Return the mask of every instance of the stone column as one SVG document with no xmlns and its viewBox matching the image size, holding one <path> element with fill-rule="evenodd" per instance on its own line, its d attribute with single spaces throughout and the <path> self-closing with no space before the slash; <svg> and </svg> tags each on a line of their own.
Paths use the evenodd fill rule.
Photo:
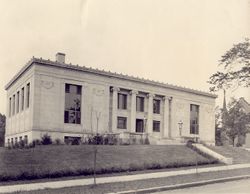
<svg viewBox="0 0 250 194">
<path fill-rule="evenodd" d="M 147 123 L 147 127 L 146 131 L 148 134 L 152 134 L 153 130 L 153 99 L 154 95 L 150 93 L 146 96 L 148 96 L 148 108 Z"/>
<path fill-rule="evenodd" d="M 169 132 L 169 122 L 168 124 L 169 120 L 168 122 L 169 114 L 169 101 L 167 96 L 166 96 L 164 97 L 163 98 L 163 103 L 164 101 L 163 110 L 163 127 L 162 136 L 164 137 L 168 137 L 169 133 L 168 130 Z"/>
<path fill-rule="evenodd" d="M 118 99 L 118 92 L 121 90 L 117 87 L 113 87 L 112 90 L 113 94 L 112 103 L 112 132 L 115 132 L 117 129 L 117 113 L 118 105 L 117 107 Z"/>
<path fill-rule="evenodd" d="M 135 132 L 136 118 L 136 96 L 138 93 L 138 91 L 132 90 L 131 92 L 130 90 L 131 98 L 131 108 L 130 123 L 130 132 Z"/>
<path fill-rule="evenodd" d="M 168 114 L 169 116 L 168 121 L 169 121 L 168 124 L 169 122 L 168 129 L 168 137 L 171 138 L 172 136 L 171 132 L 172 130 L 172 101 L 173 97 L 168 97 L 169 107 L 169 111 L 168 109 L 169 114 Z"/>
<path fill-rule="evenodd" d="M 164 108 L 163 115 L 163 137 L 171 138 L 171 105 L 172 97 L 165 96 L 163 99 L 164 101 L 164 105 L 163 110 Z"/>
</svg>

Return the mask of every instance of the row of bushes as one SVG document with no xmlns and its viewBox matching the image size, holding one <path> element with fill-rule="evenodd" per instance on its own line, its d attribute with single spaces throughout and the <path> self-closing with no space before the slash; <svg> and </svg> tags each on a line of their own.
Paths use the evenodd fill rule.
<svg viewBox="0 0 250 194">
<path fill-rule="evenodd" d="M 55 178 L 71 176 L 79 176 L 81 175 L 85 176 L 89 176 L 94 174 L 94 169 L 90 167 L 91 168 L 77 169 L 72 169 L 56 171 L 49 171 L 43 172 L 39 171 L 33 172 L 21 172 L 17 175 L 13 175 L 1 174 L 0 177 L 0 181 L 9 181 L 26 180 L 30 180 L 46 178 Z M 162 163 L 158 162 L 150 163 L 144 163 L 139 165 L 137 164 L 133 164 L 133 163 L 126 167 L 121 166 L 117 166 L 106 168 L 100 168 L 96 169 L 96 174 L 106 174 L 115 173 L 128 172 L 146 170 L 164 169 L 169 168 L 176 168 L 193 166 L 197 163 L 193 161 L 186 162 L 184 161 L 175 161 L 177 162 L 167 163 Z M 198 160 L 197 165 L 201 165 L 214 164 L 217 162 L 206 160 L 208 161 L 199 161 Z"/>
<path fill-rule="evenodd" d="M 47 134 L 45 134 L 39 139 L 33 140 L 29 145 L 26 141 L 22 140 L 13 144 L 9 144 L 8 147 L 10 149 L 14 148 L 15 149 L 29 148 L 33 148 L 38 145 L 52 145 L 50 144 L 59 145 L 65 144 L 68 145 L 79 145 L 83 144 L 92 145 L 120 145 L 141 144 L 145 144 L 143 145 L 149 144 L 149 140 L 147 137 L 145 138 L 136 139 L 136 137 L 132 137 L 126 140 L 122 139 L 121 139 L 115 135 L 111 134 L 106 134 L 104 135 L 100 134 L 92 135 L 83 138 L 77 137 L 65 139 L 63 143 L 60 139 L 56 138 L 53 142 L 51 136 Z"/>
</svg>

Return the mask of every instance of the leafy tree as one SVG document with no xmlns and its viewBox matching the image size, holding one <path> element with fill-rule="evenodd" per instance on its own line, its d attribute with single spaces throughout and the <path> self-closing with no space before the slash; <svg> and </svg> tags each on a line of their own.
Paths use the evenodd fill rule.
<svg viewBox="0 0 250 194">
<path fill-rule="evenodd" d="M 0 113 L 0 146 L 3 146 L 4 142 L 5 127 L 6 123 L 6 119 L 5 115 L 4 115 Z"/>
<path fill-rule="evenodd" d="M 248 126 L 250 123 L 250 114 L 245 112 L 240 105 L 237 100 L 233 99 L 232 99 L 228 106 L 228 110 L 227 115 L 225 119 L 225 123 L 224 123 L 227 130 L 227 134 L 231 139 L 234 146 L 235 138 L 241 136 L 245 136 L 248 131 Z"/>
<path fill-rule="evenodd" d="M 248 38 L 246 38 L 243 42 L 233 45 L 233 47 L 224 54 L 219 61 L 219 66 L 220 66 L 224 67 L 222 71 L 218 71 L 211 76 L 208 82 L 209 83 L 213 85 L 214 86 L 210 87 L 210 91 L 216 91 L 221 89 L 225 89 L 229 88 L 233 86 L 238 86 L 249 87 L 250 85 L 250 42 Z"/>
<path fill-rule="evenodd" d="M 216 105 L 215 112 L 215 139 L 216 145 L 222 145 L 221 134 L 221 129 L 222 131 L 221 124 L 221 109 L 217 106 Z"/>
</svg>

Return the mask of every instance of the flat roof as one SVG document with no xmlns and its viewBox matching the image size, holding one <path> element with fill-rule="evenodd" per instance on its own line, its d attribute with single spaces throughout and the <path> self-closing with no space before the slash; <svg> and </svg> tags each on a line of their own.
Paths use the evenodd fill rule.
<svg viewBox="0 0 250 194">
<path fill-rule="evenodd" d="M 24 72 L 26 72 L 34 63 L 47 66 L 52 66 L 71 70 L 75 70 L 78 71 L 91 73 L 109 77 L 111 77 L 133 81 L 151 85 L 161 87 L 177 90 L 204 96 L 215 98 L 218 96 L 216 95 L 211 93 L 193 89 L 184 87 L 156 81 L 127 75 L 122 74 L 103 70 L 95 69 L 88 67 L 82 66 L 63 63 L 55 62 L 57 61 L 46 60 L 41 58 L 37 58 L 33 57 L 10 81 L 6 84 L 5 89 L 6 90 L 20 78 Z"/>
</svg>

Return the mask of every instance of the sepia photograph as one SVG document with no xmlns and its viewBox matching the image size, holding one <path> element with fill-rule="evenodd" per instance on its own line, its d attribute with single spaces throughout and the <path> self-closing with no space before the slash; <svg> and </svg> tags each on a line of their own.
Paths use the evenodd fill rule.
<svg viewBox="0 0 250 194">
<path fill-rule="evenodd" d="M 250 194 L 250 0 L 0 0 L 0 194 L 135 194 L 150 193 L 154 194 L 215 193 Z"/>
</svg>

